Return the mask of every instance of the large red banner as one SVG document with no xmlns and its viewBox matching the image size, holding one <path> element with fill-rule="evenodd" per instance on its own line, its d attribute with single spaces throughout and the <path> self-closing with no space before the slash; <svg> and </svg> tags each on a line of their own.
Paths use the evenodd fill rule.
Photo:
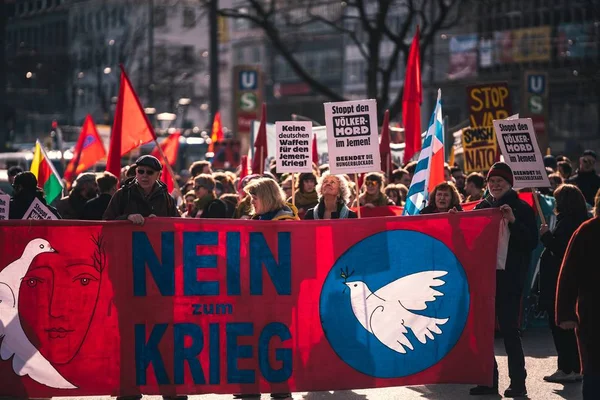
<svg viewBox="0 0 600 400">
<path fill-rule="evenodd" d="M 142 228 L 124 222 L 14 221 L 0 222 L 0 396 L 27 397 L 152 394 L 239 393 L 334 390 L 439 383 L 491 384 L 493 361 L 495 269 L 500 215 L 498 209 L 464 213 L 356 220 L 284 222 L 165 219 L 148 219 Z"/>
</svg>

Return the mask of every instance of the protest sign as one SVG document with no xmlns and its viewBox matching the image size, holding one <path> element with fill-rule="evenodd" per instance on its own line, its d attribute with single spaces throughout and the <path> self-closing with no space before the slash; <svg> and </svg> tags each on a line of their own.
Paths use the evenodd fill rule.
<svg viewBox="0 0 600 400">
<path fill-rule="evenodd" d="M 366 100 L 330 103 L 324 103 L 330 168 L 332 174 L 357 173 L 380 171 L 380 159 L 377 123 L 377 109 L 376 100 Z"/>
<path fill-rule="evenodd" d="M 470 128 L 464 129 L 462 141 L 464 154 L 464 169 L 466 173 L 484 171 L 489 169 L 493 163 L 499 160 L 500 154 L 493 128 L 493 120 L 507 118 L 511 113 L 510 93 L 507 83 L 489 83 L 487 84 L 468 86 L 467 91 L 470 124 Z"/>
<path fill-rule="evenodd" d="M 312 143 L 313 135 L 311 121 L 278 121 L 276 124 L 276 169 L 278 173 L 282 173 L 289 172 L 293 173 L 304 172 L 312 172 Z"/>
<path fill-rule="evenodd" d="M 0 224 L 0 283 L 19 295 L 15 306 L 0 302 L 0 330 L 3 326 L 3 358 L 0 362 L 0 396 L 30 398 L 100 396 L 156 395 L 319 391 L 443 383 L 493 384 L 494 282 L 501 211 L 493 209 L 455 214 L 452 218 L 439 214 L 406 218 L 383 218 L 282 222 L 274 221 L 210 220 L 200 224 L 189 219 L 149 218 L 141 228 L 126 221 L 5 221 Z M 379 300 L 405 307 L 384 309 Z M 369 314 L 360 312 L 366 304 Z M 438 296 L 431 296 L 433 285 Z"/>
<path fill-rule="evenodd" d="M 9 218 L 10 195 L 4 194 L 0 194 L 0 220 L 8 220 Z"/>
<path fill-rule="evenodd" d="M 52 220 L 56 220 L 57 218 L 39 199 L 35 198 L 28 209 L 25 213 L 22 219 L 26 219 L 31 220 L 31 219 Z"/>
<path fill-rule="evenodd" d="M 515 188 L 549 187 L 550 185 L 541 154 L 536 138 L 531 118 L 520 118 L 509 120 L 493 120 L 494 128 L 505 161 L 511 168 L 513 172 Z"/>
</svg>

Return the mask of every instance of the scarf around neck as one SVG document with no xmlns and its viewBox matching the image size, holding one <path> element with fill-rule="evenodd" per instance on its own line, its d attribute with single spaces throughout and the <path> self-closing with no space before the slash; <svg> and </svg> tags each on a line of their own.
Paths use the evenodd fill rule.
<svg viewBox="0 0 600 400">
<path fill-rule="evenodd" d="M 342 201 L 338 201 L 337 205 L 337 209 L 338 219 L 344 219 L 348 218 L 349 209 Z M 325 201 L 319 201 L 318 206 L 314 210 L 314 220 L 320 220 L 325 212 Z"/>
<path fill-rule="evenodd" d="M 295 199 L 295 203 L 296 207 L 301 208 L 310 208 L 315 206 L 319 201 L 317 192 L 313 191 L 309 193 L 303 193 L 298 190 L 294 193 Z"/>
</svg>

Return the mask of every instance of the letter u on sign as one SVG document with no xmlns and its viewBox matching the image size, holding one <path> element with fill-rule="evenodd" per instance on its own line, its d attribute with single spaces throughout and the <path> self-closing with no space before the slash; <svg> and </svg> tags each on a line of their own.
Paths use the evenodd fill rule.
<svg viewBox="0 0 600 400">
<path fill-rule="evenodd" d="M 257 87 L 257 71 L 240 71 L 239 80 L 239 86 L 240 90 L 255 90 Z"/>
<path fill-rule="evenodd" d="M 528 90 L 530 93 L 539 94 L 543 94 L 545 90 L 545 76 L 543 75 L 530 75 L 528 78 Z"/>
</svg>

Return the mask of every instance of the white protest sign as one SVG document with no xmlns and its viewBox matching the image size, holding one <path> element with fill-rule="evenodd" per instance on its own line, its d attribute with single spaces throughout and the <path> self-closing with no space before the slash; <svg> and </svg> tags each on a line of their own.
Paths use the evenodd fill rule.
<svg viewBox="0 0 600 400">
<path fill-rule="evenodd" d="M 308 121 L 279 121 L 275 123 L 276 129 L 276 169 L 278 173 L 291 172 L 289 173 L 312 172 L 312 143 L 313 137 L 312 126 L 312 122 Z"/>
<path fill-rule="evenodd" d="M 377 116 L 377 109 L 376 100 L 365 100 L 330 103 L 324 103 L 326 123 L 330 170 L 332 174 L 357 173 L 378 172 L 381 166 L 379 148 Z"/>
<path fill-rule="evenodd" d="M 57 220 L 57 218 L 39 199 L 35 198 L 28 209 L 25 213 L 22 219 L 43 220 Z"/>
<path fill-rule="evenodd" d="M 546 172 L 542 157 L 535 134 L 531 118 L 518 118 L 520 119 L 500 120 L 493 120 L 494 128 L 501 151 L 504 156 L 504 161 L 512 168 L 514 179 L 514 189 L 524 188 L 549 187 L 551 186 Z"/>
<path fill-rule="evenodd" d="M 4 194 L 0 194 L 0 220 L 8 220 L 9 218 L 10 195 Z"/>
</svg>

